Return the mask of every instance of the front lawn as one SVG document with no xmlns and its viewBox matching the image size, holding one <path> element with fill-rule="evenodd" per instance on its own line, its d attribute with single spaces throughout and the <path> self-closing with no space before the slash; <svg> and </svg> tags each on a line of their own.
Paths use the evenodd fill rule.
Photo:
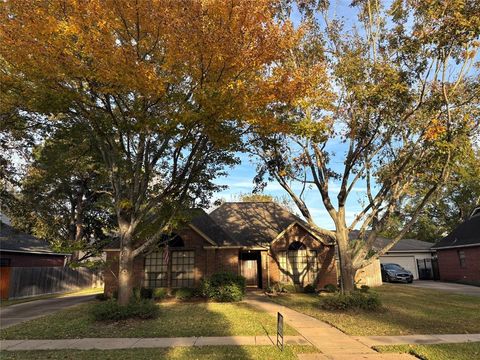
<svg viewBox="0 0 480 360">
<path fill-rule="evenodd" d="M 180 337 L 203 336 L 263 335 L 276 333 L 276 318 L 244 303 L 202 303 L 167 303 L 159 305 L 161 310 L 159 318 L 154 320 L 129 320 L 121 322 L 95 322 L 90 314 L 90 309 L 95 303 L 84 304 L 57 312 L 57 313 L 16 325 L 0 331 L 0 339 L 50 339 L 73 338 L 114 337 Z M 298 335 L 295 330 L 287 325 L 285 335 Z"/>
<path fill-rule="evenodd" d="M 272 359 L 285 360 L 293 360 L 298 358 L 296 354 L 303 353 L 315 353 L 319 351 L 312 346 L 286 346 L 283 352 L 272 346 L 208 346 L 204 347 L 184 347 L 153 349 L 98 350 L 91 350 L 83 351 L 79 350 L 37 351 L 22 351 L 12 352 L 4 351 L 0 353 L 1 360 L 22 360 L 45 359 L 58 360 L 62 359 L 71 360 L 95 360 L 99 359 L 114 360 L 160 359 L 185 360 L 195 359 L 214 360 L 248 360 L 252 359 L 261 360 L 268 360 Z"/>
<path fill-rule="evenodd" d="M 407 353 L 411 354 L 423 360 L 471 360 L 480 358 L 480 342 L 473 342 L 471 343 L 449 344 L 421 345 L 407 345 L 385 346 L 379 346 L 375 347 L 376 350 L 382 352 Z"/>
<path fill-rule="evenodd" d="M 276 302 L 329 323 L 350 335 L 365 336 L 423 334 L 462 333 L 480 333 L 480 297 L 467 296 L 430 290 L 411 287 L 405 284 L 387 284 L 375 289 L 380 296 L 384 309 L 376 312 L 353 312 L 327 311 L 320 308 L 321 296 L 306 294 L 291 294 L 271 298 Z"/>
</svg>

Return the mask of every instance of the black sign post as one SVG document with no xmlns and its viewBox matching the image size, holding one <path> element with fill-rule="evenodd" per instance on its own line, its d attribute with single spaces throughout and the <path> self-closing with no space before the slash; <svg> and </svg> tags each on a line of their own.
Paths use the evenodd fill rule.
<svg viewBox="0 0 480 360">
<path fill-rule="evenodd" d="M 278 347 L 283 351 L 284 344 L 283 335 L 283 315 L 278 312 L 277 319 L 277 347 Z"/>
</svg>

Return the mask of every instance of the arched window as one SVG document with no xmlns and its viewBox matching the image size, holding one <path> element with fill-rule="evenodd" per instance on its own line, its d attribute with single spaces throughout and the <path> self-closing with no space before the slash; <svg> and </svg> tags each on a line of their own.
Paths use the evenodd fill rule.
<svg viewBox="0 0 480 360">
<path fill-rule="evenodd" d="M 317 260 L 317 252 L 313 250 L 308 250 L 304 243 L 299 241 L 295 241 L 289 244 L 287 251 L 281 252 L 280 254 L 281 280 L 283 282 L 287 282 L 297 284 L 304 286 L 314 283 L 318 271 Z"/>
<path fill-rule="evenodd" d="M 289 251 L 295 251 L 302 250 L 306 249 L 306 245 L 299 241 L 295 241 L 291 243 L 288 248 Z"/>
</svg>

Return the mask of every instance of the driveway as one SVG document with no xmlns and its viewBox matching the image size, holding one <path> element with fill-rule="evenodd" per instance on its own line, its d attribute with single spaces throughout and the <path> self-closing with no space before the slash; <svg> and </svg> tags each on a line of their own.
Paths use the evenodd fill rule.
<svg viewBox="0 0 480 360">
<path fill-rule="evenodd" d="M 0 328 L 6 328 L 13 325 L 36 318 L 53 313 L 62 309 L 69 307 L 95 299 L 95 294 L 91 295 L 79 295 L 69 296 L 39 300 L 8 306 L 0 309 Z"/>
<path fill-rule="evenodd" d="M 437 281 L 433 281 L 419 280 L 408 286 L 428 289 L 446 291 L 452 293 L 456 293 L 466 295 L 476 296 L 480 296 L 480 287 L 473 286 L 454 283 L 449 283 Z"/>
</svg>

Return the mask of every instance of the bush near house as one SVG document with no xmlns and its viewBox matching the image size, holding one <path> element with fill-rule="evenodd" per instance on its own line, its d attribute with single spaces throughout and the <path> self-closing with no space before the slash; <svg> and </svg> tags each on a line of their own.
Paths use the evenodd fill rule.
<svg viewBox="0 0 480 360">
<path fill-rule="evenodd" d="M 168 295 L 168 289 L 166 288 L 155 288 L 154 290 L 153 288 L 152 296 L 155 301 L 156 299 L 156 301 L 165 299 Z"/>
<path fill-rule="evenodd" d="M 192 298 L 196 295 L 195 293 L 195 289 L 189 288 L 180 288 L 175 291 L 175 298 L 183 301 L 188 300 Z"/>
<path fill-rule="evenodd" d="M 371 311 L 378 310 L 381 306 L 381 302 L 379 296 L 374 292 L 370 292 L 367 290 L 358 290 L 352 292 L 348 294 L 335 293 L 324 296 L 320 305 L 322 309 L 329 310 L 347 310 L 351 309 Z"/>
<path fill-rule="evenodd" d="M 128 305 L 120 305 L 114 298 L 97 304 L 92 307 L 91 313 L 96 321 L 118 321 L 132 318 L 145 319 L 153 319 L 159 317 L 159 308 L 153 301 L 144 299 L 138 300 L 133 299 Z"/>
<path fill-rule="evenodd" d="M 200 294 L 204 297 L 221 302 L 232 302 L 241 301 L 244 296 L 246 288 L 246 279 L 242 276 L 232 273 L 227 272 L 223 273 L 219 273 L 213 274 L 210 278 L 202 280 L 200 288 Z"/>
</svg>

